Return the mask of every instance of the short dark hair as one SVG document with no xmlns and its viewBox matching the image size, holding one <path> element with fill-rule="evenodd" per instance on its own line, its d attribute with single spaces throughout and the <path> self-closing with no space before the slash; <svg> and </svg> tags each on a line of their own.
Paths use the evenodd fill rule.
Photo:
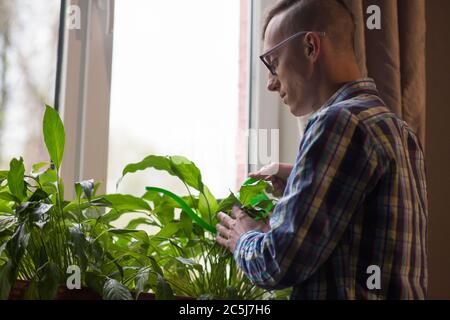
<svg viewBox="0 0 450 320">
<path fill-rule="evenodd" d="M 282 13 L 286 14 L 281 27 L 284 35 L 288 36 L 301 30 L 324 31 L 333 39 L 330 41 L 340 48 L 348 48 L 354 50 L 355 24 L 355 19 L 353 14 L 344 0 L 279 0 L 266 13 L 262 31 L 262 39 L 264 40 L 268 25 L 275 16 Z"/>
</svg>

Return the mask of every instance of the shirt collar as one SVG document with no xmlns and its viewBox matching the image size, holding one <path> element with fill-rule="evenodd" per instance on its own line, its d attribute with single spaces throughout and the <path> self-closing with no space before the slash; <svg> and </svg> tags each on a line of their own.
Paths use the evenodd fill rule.
<svg viewBox="0 0 450 320">
<path fill-rule="evenodd" d="M 350 99 L 363 93 L 373 94 L 379 96 L 378 91 L 375 83 L 373 79 L 369 78 L 361 78 L 363 79 L 356 80 L 345 84 L 332 95 L 330 99 L 315 112 L 311 116 L 316 115 L 316 114 L 330 106 L 346 100 Z"/>
</svg>

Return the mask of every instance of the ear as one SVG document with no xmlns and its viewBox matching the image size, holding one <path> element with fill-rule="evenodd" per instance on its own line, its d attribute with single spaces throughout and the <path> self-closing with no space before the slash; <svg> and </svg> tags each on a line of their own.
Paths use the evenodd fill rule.
<svg viewBox="0 0 450 320">
<path fill-rule="evenodd" d="M 314 62 L 317 60 L 321 51 L 321 40 L 319 35 L 315 33 L 312 32 L 307 34 L 304 38 L 304 42 L 305 52 L 306 57 L 310 59 Z"/>
</svg>

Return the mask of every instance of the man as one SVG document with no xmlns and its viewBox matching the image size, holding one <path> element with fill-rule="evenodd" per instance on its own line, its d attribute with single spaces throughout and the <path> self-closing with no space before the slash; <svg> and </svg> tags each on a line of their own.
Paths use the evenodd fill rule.
<svg viewBox="0 0 450 320">
<path fill-rule="evenodd" d="M 250 280 L 261 287 L 273 290 L 293 286 L 292 299 L 425 299 L 427 290 L 427 199 L 423 155 L 416 136 L 404 122 L 391 113 L 380 98 L 373 80 L 361 78 L 355 56 L 353 42 L 355 29 L 352 16 L 340 0 L 281 0 L 269 11 L 264 28 L 264 53 L 261 57 L 269 70 L 268 89 L 278 93 L 293 115 L 299 116 L 314 112 L 309 119 L 294 166 L 282 165 L 278 174 L 272 177 L 279 187 L 286 183 L 286 187 L 270 218 L 270 225 L 254 221 L 238 208 L 234 207 L 232 217 L 220 212 L 217 241 L 234 253 L 237 264 Z M 265 177 L 260 172 L 252 176 Z"/>
</svg>

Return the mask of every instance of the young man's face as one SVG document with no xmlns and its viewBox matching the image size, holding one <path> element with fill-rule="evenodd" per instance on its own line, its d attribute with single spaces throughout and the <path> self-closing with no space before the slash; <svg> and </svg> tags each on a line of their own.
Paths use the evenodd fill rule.
<svg viewBox="0 0 450 320">
<path fill-rule="evenodd" d="M 311 94 L 313 67 L 306 57 L 308 48 L 304 46 L 304 36 L 300 36 L 287 43 L 271 55 L 270 59 L 276 67 L 276 75 L 272 75 L 269 71 L 269 77 L 267 85 L 268 90 L 278 92 L 283 103 L 289 106 L 291 113 L 296 116 L 301 116 L 310 113 L 312 110 Z M 291 35 L 284 35 L 279 30 L 282 15 L 277 15 L 272 19 L 267 27 L 264 44 L 264 51 L 267 51 Z"/>
</svg>

